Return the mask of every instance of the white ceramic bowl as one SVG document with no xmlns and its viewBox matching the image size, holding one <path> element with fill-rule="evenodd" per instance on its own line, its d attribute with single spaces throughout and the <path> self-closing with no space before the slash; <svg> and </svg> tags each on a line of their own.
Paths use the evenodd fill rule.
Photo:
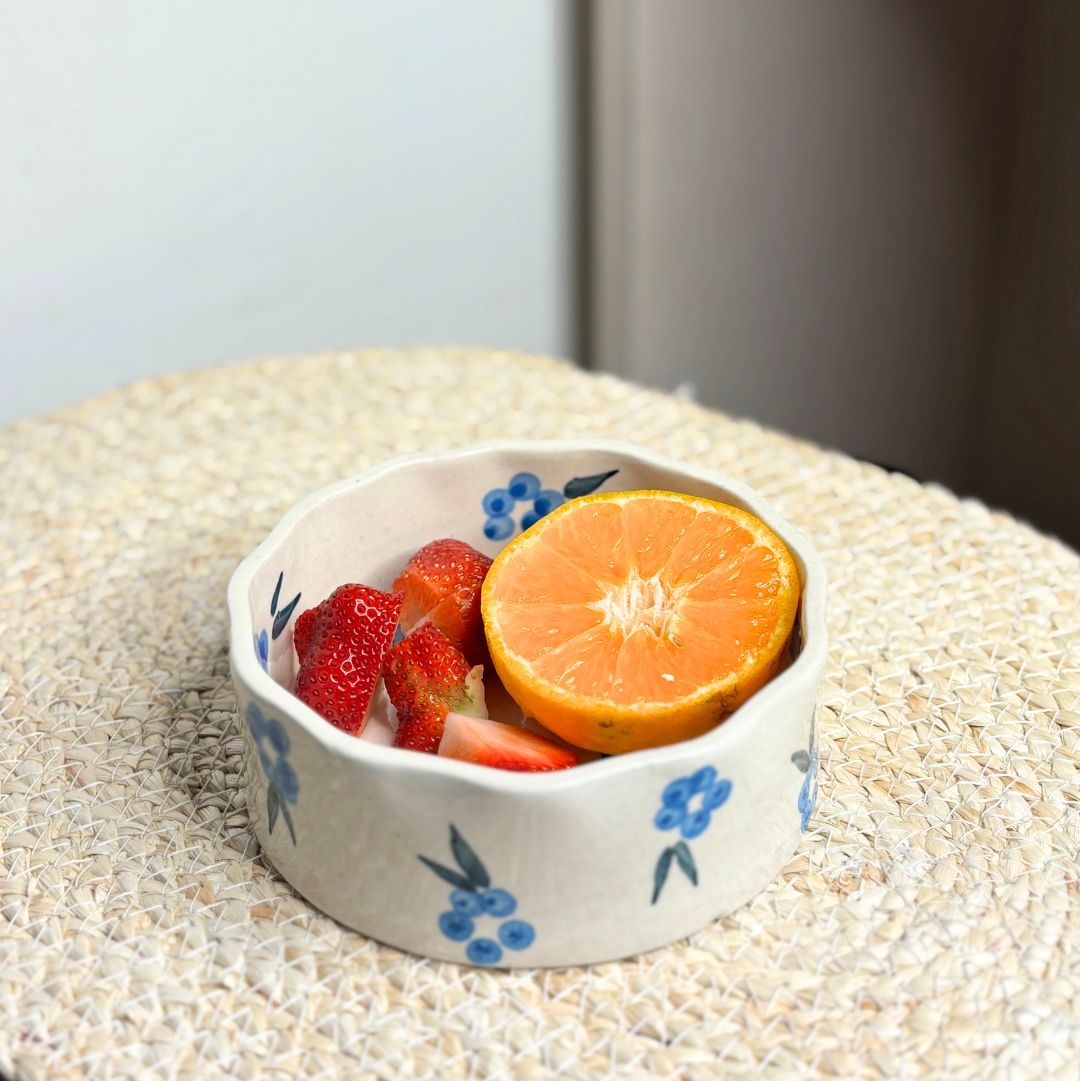
<svg viewBox="0 0 1080 1081">
<path fill-rule="evenodd" d="M 805 538 L 775 514 L 750 488 L 732 479 L 666 459 L 629 444 L 583 441 L 487 444 L 459 452 L 398 458 L 302 500 L 236 570 L 228 590 L 232 671 L 248 749 L 248 799 L 257 837 L 274 865 L 297 890 L 329 915 L 378 940 L 432 958 L 501 966 L 556 966 L 616 959 L 678 940 L 743 904 L 769 882 L 796 848 L 816 798 L 815 701 L 825 662 L 825 581 L 821 564 Z M 548 775 L 511 773 L 394 748 L 385 718 L 377 717 L 359 740 L 334 728 L 292 695 L 294 617 L 348 580 L 385 588 L 414 550 L 438 536 L 458 536 L 491 555 L 520 530 L 524 514 L 535 513 L 534 480 L 523 480 L 510 498 L 504 490 L 518 473 L 536 477 L 548 503 L 591 490 L 665 489 L 700 495 L 745 508 L 767 521 L 792 550 L 804 582 L 793 663 L 709 734 L 679 744 L 612 757 Z"/>
</svg>

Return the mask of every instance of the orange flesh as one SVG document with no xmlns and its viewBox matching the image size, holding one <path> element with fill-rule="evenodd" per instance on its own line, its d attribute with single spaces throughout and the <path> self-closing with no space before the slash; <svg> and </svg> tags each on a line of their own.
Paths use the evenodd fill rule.
<svg viewBox="0 0 1080 1081">
<path fill-rule="evenodd" d="M 794 564 L 780 540 L 760 521 L 722 504 L 665 493 L 624 493 L 570 504 L 556 520 L 534 527 L 543 537 L 529 544 L 527 535 L 498 561 L 497 582 L 492 583 L 492 618 L 507 651 L 526 662 L 534 679 L 569 694 L 627 707 L 648 703 L 672 703 L 761 660 L 763 666 L 775 660 L 791 629 L 799 588 Z"/>
</svg>

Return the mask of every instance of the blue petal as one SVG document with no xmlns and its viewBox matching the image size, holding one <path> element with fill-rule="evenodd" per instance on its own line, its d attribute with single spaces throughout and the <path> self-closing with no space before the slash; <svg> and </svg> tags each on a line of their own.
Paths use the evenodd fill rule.
<svg viewBox="0 0 1080 1081">
<path fill-rule="evenodd" d="M 540 516 L 533 511 L 528 511 L 523 515 L 521 525 L 523 531 L 527 530 L 537 523 L 540 519 Z"/>
<path fill-rule="evenodd" d="M 279 758 L 267 772 L 268 778 L 278 790 L 282 798 L 289 804 L 295 804 L 299 794 L 299 781 L 297 775 L 286 758 Z"/>
<path fill-rule="evenodd" d="M 257 659 L 264 671 L 268 671 L 268 638 L 267 633 L 264 629 L 259 635 L 254 637 L 254 646 Z"/>
<path fill-rule="evenodd" d="M 661 799 L 663 804 L 668 807 L 685 807 L 695 791 L 692 778 L 681 778 L 668 784 L 663 791 Z"/>
<path fill-rule="evenodd" d="M 553 510 L 562 505 L 565 500 L 561 493 L 553 490 L 544 490 L 539 493 L 534 502 L 534 509 L 537 515 L 541 517 L 549 513 Z"/>
<path fill-rule="evenodd" d="M 480 965 L 488 965 L 497 963 L 502 958 L 502 951 L 499 945 L 491 939 L 482 938 L 471 941 L 466 948 L 466 956 L 470 962 Z"/>
<path fill-rule="evenodd" d="M 270 718 L 265 723 L 265 734 L 272 747 L 280 755 L 286 754 L 289 748 L 289 741 L 286 733 L 280 721 L 274 718 Z"/>
<path fill-rule="evenodd" d="M 540 493 L 541 483 L 538 477 L 534 474 L 526 472 L 521 472 L 512 477 L 509 486 L 509 491 L 515 500 L 522 501 L 534 499 Z"/>
<path fill-rule="evenodd" d="M 477 893 L 462 889 L 455 889 L 450 896 L 451 904 L 455 910 L 469 916 L 480 915 L 484 910 L 480 897 Z"/>
<path fill-rule="evenodd" d="M 515 530 L 513 519 L 505 515 L 488 517 L 484 526 L 484 533 L 487 539 L 495 541 L 505 540 L 512 536 Z"/>
<path fill-rule="evenodd" d="M 522 920 L 509 920 L 500 925 L 498 932 L 499 941 L 509 949 L 522 950 L 531 945 L 535 938 L 535 930 L 531 924 Z"/>
<path fill-rule="evenodd" d="M 656 827 L 661 830 L 668 830 L 676 828 L 680 825 L 686 812 L 685 807 L 668 807 L 666 806 L 661 808 L 653 820 Z"/>
<path fill-rule="evenodd" d="M 692 839 L 703 833 L 710 824 L 710 813 L 706 810 L 700 809 L 686 816 L 681 827 L 682 836 L 686 839 Z"/>
<path fill-rule="evenodd" d="M 483 497 L 482 504 L 484 512 L 490 516 L 495 517 L 507 515 L 514 508 L 515 502 L 514 497 L 508 489 L 493 489 Z"/>
<path fill-rule="evenodd" d="M 809 772 L 804 778 L 800 790 L 798 798 L 798 806 L 801 812 L 806 813 L 809 807 L 810 777 Z"/>
<path fill-rule="evenodd" d="M 710 765 L 707 765 L 696 771 L 690 779 L 694 793 L 703 792 L 711 786 L 716 778 L 716 769 Z"/>
<path fill-rule="evenodd" d="M 446 937 L 454 941 L 464 941 L 470 939 L 474 930 L 474 922 L 467 914 L 454 910 L 441 913 L 438 924 L 441 931 Z"/>
<path fill-rule="evenodd" d="M 250 702 L 246 708 L 245 713 L 245 717 L 250 728 L 256 739 L 261 738 L 264 732 L 265 724 L 263 717 L 259 708 L 255 702 Z"/>
<path fill-rule="evenodd" d="M 715 810 L 725 803 L 729 797 L 732 789 L 731 780 L 723 779 L 712 785 L 706 792 L 703 798 L 702 805 L 705 810 L 710 811 Z"/>
<path fill-rule="evenodd" d="M 499 917 L 511 915 L 515 911 L 517 903 L 513 895 L 504 889 L 496 888 L 483 891 L 480 898 L 484 910 L 491 915 Z"/>
</svg>

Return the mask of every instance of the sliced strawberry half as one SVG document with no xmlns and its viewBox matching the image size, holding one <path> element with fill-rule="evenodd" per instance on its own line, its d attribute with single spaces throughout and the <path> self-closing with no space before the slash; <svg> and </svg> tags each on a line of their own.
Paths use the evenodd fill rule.
<svg viewBox="0 0 1080 1081">
<path fill-rule="evenodd" d="M 425 621 L 430 621 L 474 664 L 487 660 L 480 606 L 481 587 L 491 563 L 490 559 L 465 542 L 449 537 L 426 544 L 413 556 L 394 582 L 393 588 L 403 593 L 404 599 L 401 618 L 402 629 L 406 634 Z"/>
<path fill-rule="evenodd" d="M 319 614 L 322 604 L 301 613 L 294 626 L 293 635 L 293 640 L 299 661 L 303 663 L 310 645 L 315 626 L 319 618 Z"/>
<path fill-rule="evenodd" d="M 480 716 L 486 715 L 481 665 L 471 666 L 466 658 L 431 622 L 423 624 L 390 649 L 384 665 L 384 678 L 387 691 L 399 719 L 394 745 L 428 753 L 438 753 L 445 719 L 452 710 Z"/>
<path fill-rule="evenodd" d="M 482 718 L 470 717 L 452 711 L 445 719 L 444 730 L 439 750 L 441 756 L 506 770 L 533 772 L 558 770 L 578 765 L 581 761 L 575 751 L 524 729 Z"/>
<path fill-rule="evenodd" d="M 382 670 L 383 662 L 393 639 L 402 603 L 401 594 L 386 593 L 358 583 L 339 586 L 323 603 L 299 616 L 294 631 L 294 641 L 300 662 L 295 688 L 297 696 L 336 727 L 352 734 L 360 734 L 366 722 L 368 709 Z"/>
</svg>

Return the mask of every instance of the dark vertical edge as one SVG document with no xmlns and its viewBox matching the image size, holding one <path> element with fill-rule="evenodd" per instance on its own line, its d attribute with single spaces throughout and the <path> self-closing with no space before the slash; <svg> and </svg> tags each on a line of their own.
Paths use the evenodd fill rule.
<svg viewBox="0 0 1080 1081">
<path fill-rule="evenodd" d="M 571 65 L 571 167 L 573 179 L 571 203 L 571 256 L 573 264 L 572 303 L 572 330 L 574 358 L 582 368 L 594 368 L 592 332 L 592 220 L 591 209 L 593 172 L 592 167 L 593 117 L 592 58 L 595 23 L 594 0 L 570 0 Z"/>
</svg>

